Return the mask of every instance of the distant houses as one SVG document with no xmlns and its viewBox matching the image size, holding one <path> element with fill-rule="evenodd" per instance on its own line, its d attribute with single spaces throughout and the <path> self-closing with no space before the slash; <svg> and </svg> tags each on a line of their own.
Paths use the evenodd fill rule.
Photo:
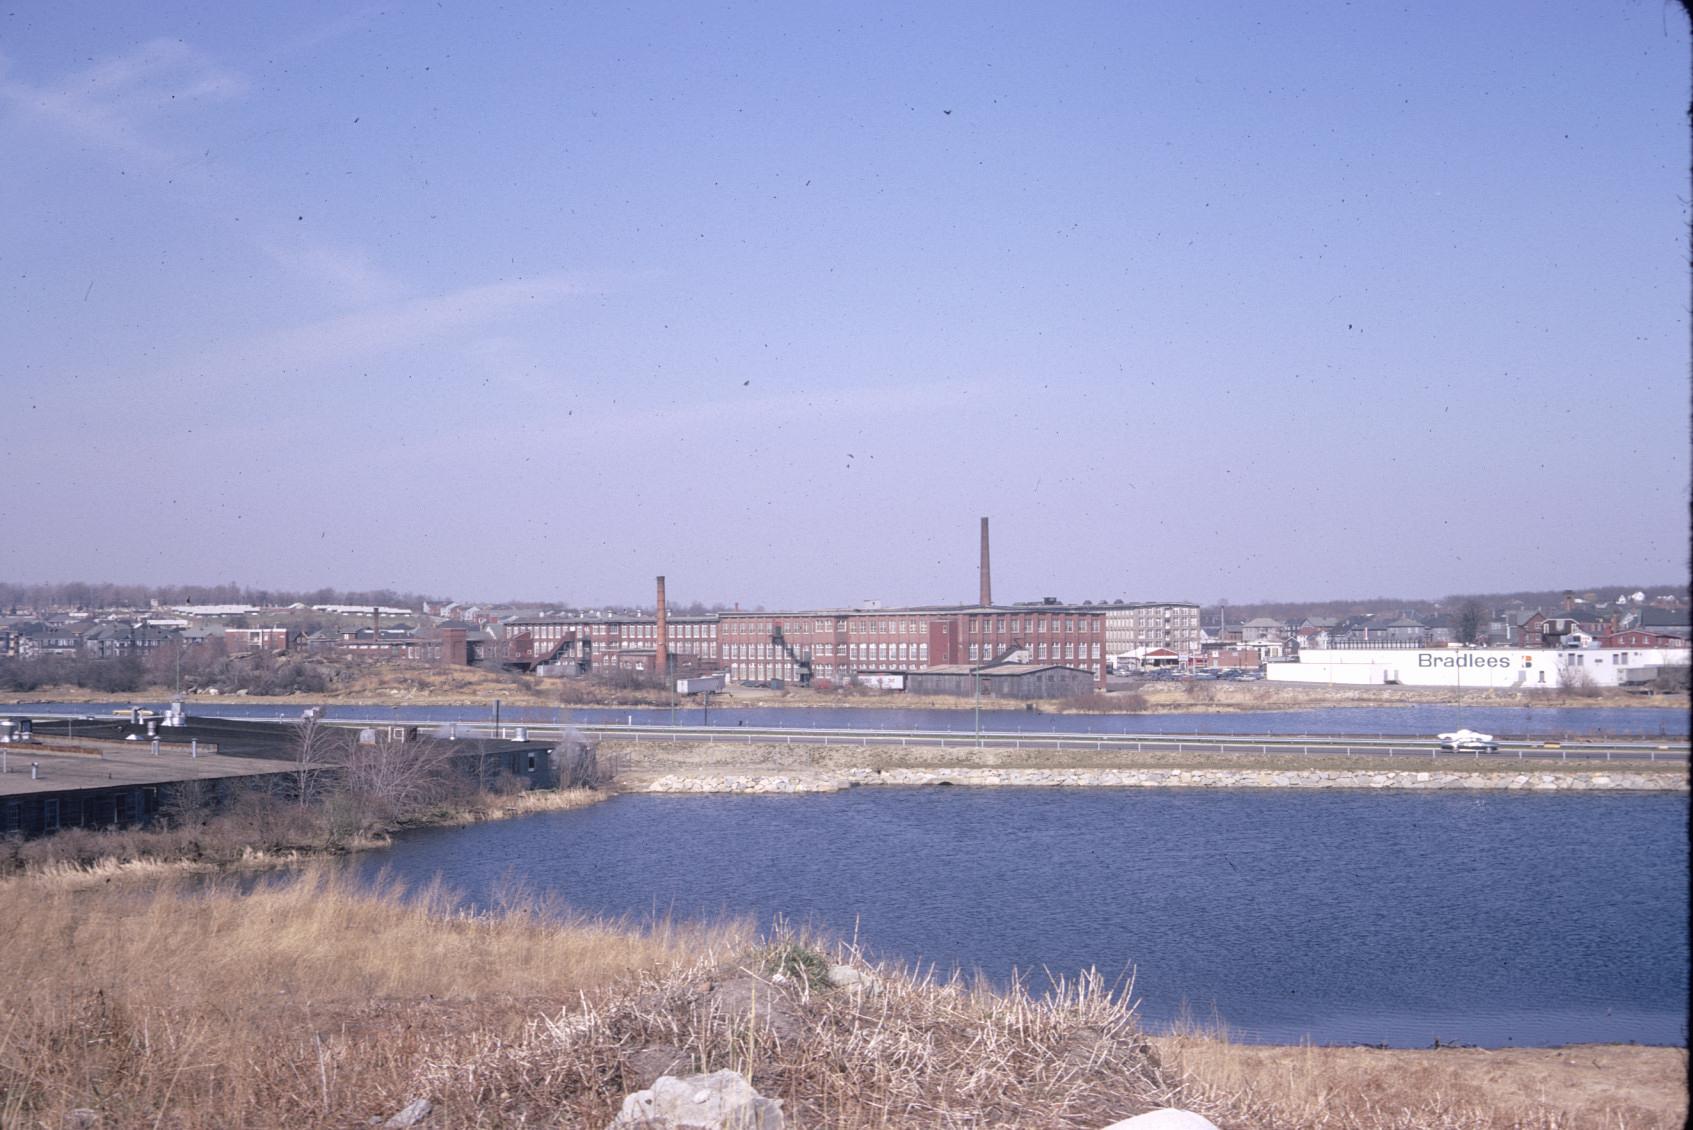
<svg viewBox="0 0 1693 1130">
<path fill-rule="evenodd" d="M 965 671 L 1000 680 L 992 686 L 1057 688 L 1082 672 L 1097 690 L 1112 676 L 1182 673 L 1288 663 L 1314 651 L 1435 649 L 1456 645 L 1530 650 L 1685 649 L 1689 646 L 1688 600 L 1682 595 L 1622 593 L 1608 599 L 1569 591 L 1551 607 L 1527 607 L 1517 600 L 1485 608 L 1472 601 L 1282 618 L 1263 609 L 1202 611 L 1198 604 L 1179 602 L 1058 602 L 890 607 L 871 601 L 857 607 L 774 612 L 688 608 L 659 619 L 651 608 L 607 608 L 571 611 L 447 602 L 412 608 L 296 603 L 281 608 L 232 603 L 101 610 L 46 608 L 0 620 L 0 662 L 61 658 L 76 661 L 144 660 L 157 681 L 160 656 L 192 660 L 201 671 L 222 660 L 290 656 L 295 667 L 308 658 L 489 666 L 553 676 L 677 677 L 719 673 L 736 682 L 915 686 L 907 676 L 930 671 L 937 687 Z M 1032 670 L 1013 680 L 1018 665 Z"/>
</svg>

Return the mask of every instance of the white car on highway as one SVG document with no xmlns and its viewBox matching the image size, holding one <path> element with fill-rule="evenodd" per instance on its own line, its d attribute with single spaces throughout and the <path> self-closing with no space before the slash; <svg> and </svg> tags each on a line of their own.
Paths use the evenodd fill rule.
<svg viewBox="0 0 1693 1130">
<path fill-rule="evenodd" d="M 1466 729 L 1460 729 L 1455 731 L 1436 735 L 1441 749 L 1459 752 L 1495 752 L 1500 748 L 1492 735 Z"/>
</svg>

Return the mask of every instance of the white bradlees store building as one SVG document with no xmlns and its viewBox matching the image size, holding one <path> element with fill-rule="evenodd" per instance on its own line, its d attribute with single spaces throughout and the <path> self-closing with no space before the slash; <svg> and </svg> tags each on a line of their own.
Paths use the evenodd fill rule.
<svg viewBox="0 0 1693 1130">
<path fill-rule="evenodd" d="M 1588 648 L 1532 649 L 1484 648 L 1362 649 L 1303 649 L 1296 662 L 1274 662 L 1266 665 L 1266 677 L 1271 681 L 1344 685 L 1386 685 L 1544 689 L 1579 686 L 1611 687 L 1650 682 L 1662 668 L 1690 663 L 1686 648 Z"/>
</svg>

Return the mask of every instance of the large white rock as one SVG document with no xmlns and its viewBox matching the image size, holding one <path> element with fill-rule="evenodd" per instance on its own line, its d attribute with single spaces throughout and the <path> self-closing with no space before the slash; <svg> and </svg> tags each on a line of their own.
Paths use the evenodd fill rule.
<svg viewBox="0 0 1693 1130">
<path fill-rule="evenodd" d="M 1198 1114 L 1174 1108 L 1163 1108 L 1108 1125 L 1104 1130 L 1220 1130 L 1214 1123 Z"/>
<path fill-rule="evenodd" d="M 401 1110 L 381 1124 L 383 1130 L 406 1130 L 424 1119 L 432 1111 L 432 1104 L 429 1099 L 421 1097 L 412 1100 Z"/>
<path fill-rule="evenodd" d="M 830 985 L 873 996 L 881 990 L 880 978 L 874 973 L 843 964 L 829 966 L 827 978 Z"/>
<path fill-rule="evenodd" d="M 606 1130 L 723 1130 L 783 1130 L 784 1122 L 779 1100 L 761 1097 L 745 1078 L 732 1070 L 683 1077 L 661 1076 L 650 1089 L 628 1094 L 618 1115 Z"/>
</svg>

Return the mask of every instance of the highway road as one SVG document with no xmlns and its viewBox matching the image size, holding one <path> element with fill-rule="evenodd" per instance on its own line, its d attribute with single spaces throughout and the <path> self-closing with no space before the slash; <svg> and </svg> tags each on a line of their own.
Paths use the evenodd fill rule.
<svg viewBox="0 0 1693 1130">
<path fill-rule="evenodd" d="M 873 727 L 712 726 L 641 723 L 533 723 L 496 725 L 491 722 L 446 722 L 392 708 L 379 708 L 364 716 L 339 713 L 325 720 L 331 725 L 365 727 L 415 726 L 425 732 L 447 736 L 558 739 L 566 730 L 599 738 L 644 742 L 698 742 L 763 744 L 1029 749 L 1168 754 L 1413 758 L 1428 761 L 1600 761 L 1689 763 L 1689 739 L 1681 736 L 1652 740 L 1581 739 L 1552 742 L 1539 739 L 1501 741 L 1496 752 L 1457 753 L 1440 749 L 1434 737 L 1334 735 L 1147 733 L 1104 734 L 1092 732 L 892 729 Z M 40 718 L 79 716 L 75 708 L 19 706 Z M 110 714 L 80 716 L 110 719 Z"/>
<path fill-rule="evenodd" d="M 1120 734 L 1009 731 L 903 730 L 868 728 L 815 728 L 630 724 L 508 725 L 497 727 L 490 723 L 407 723 L 401 713 L 398 724 L 423 726 L 436 732 L 465 737 L 517 737 L 520 732 L 530 739 L 557 739 L 565 730 L 606 740 L 807 745 L 918 746 L 1179 753 L 1211 755 L 1350 756 L 1396 757 L 1448 761 L 1496 761 L 1500 760 L 1689 762 L 1689 747 L 1686 738 L 1662 741 L 1503 742 L 1493 753 L 1456 753 L 1439 749 L 1435 739 L 1266 735 Z M 391 726 L 397 722 L 394 712 L 362 719 L 336 717 L 336 725 Z"/>
</svg>

